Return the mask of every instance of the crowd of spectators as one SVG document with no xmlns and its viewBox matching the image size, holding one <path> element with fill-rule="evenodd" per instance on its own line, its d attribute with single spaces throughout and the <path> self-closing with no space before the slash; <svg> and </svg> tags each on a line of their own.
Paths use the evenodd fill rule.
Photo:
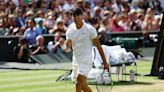
<svg viewBox="0 0 164 92">
<path fill-rule="evenodd" d="M 105 31 L 113 32 L 132 31 L 136 31 L 140 30 L 142 31 L 159 30 L 161 21 L 161 13 L 164 9 L 164 1 L 162 0 L 0 0 L 0 29 L 1 27 L 0 34 L 3 35 L 26 35 L 27 32 L 31 26 L 32 24 L 34 30 L 38 30 L 41 34 L 53 34 L 57 31 L 61 31 L 64 35 L 69 24 L 72 23 L 71 16 L 71 10 L 77 7 L 80 7 L 84 12 L 84 18 L 86 22 L 88 22 L 96 28 L 98 32 Z M 32 20 L 33 24 L 29 23 Z"/>
<path fill-rule="evenodd" d="M 71 11 L 77 7 L 82 9 L 84 12 L 84 20 L 92 25 L 96 28 L 98 33 L 105 33 L 103 32 L 109 33 L 111 32 L 142 31 L 144 35 L 153 30 L 158 31 L 159 31 L 162 18 L 162 11 L 164 11 L 164 0 L 0 0 L 0 35 L 7 36 L 11 35 L 22 36 L 26 39 L 27 43 L 32 46 L 37 44 L 37 40 L 35 39 L 42 39 L 42 37 L 38 38 L 37 37 L 44 34 L 56 34 L 64 36 L 66 32 L 67 28 L 72 22 Z M 57 47 L 53 47 L 54 52 L 56 48 Z M 35 54 L 34 51 L 33 54 Z"/>
</svg>

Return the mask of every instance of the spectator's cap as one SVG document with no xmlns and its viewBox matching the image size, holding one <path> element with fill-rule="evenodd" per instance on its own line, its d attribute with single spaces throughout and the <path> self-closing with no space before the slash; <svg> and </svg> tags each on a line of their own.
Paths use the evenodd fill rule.
<svg viewBox="0 0 164 92">
<path fill-rule="evenodd" d="M 49 11 L 46 16 L 47 16 L 48 19 L 51 19 L 54 15 L 52 11 Z"/>
<path fill-rule="evenodd" d="M 36 38 L 37 41 L 41 39 L 44 40 L 44 37 L 42 35 L 38 35 Z"/>
<path fill-rule="evenodd" d="M 36 16 L 40 16 L 38 15 L 43 14 L 45 13 L 41 10 L 39 10 L 36 14 Z"/>
<path fill-rule="evenodd" d="M 72 16 L 77 16 L 82 15 L 82 10 L 79 8 L 76 9 L 72 11 Z"/>
<path fill-rule="evenodd" d="M 85 1 L 83 0 L 77 0 L 77 3 L 83 3 Z"/>
<path fill-rule="evenodd" d="M 61 23 L 63 23 L 63 20 L 61 18 L 57 18 L 56 23 L 56 24 Z"/>
<path fill-rule="evenodd" d="M 53 15 L 53 13 L 54 12 L 50 11 L 47 13 L 47 17 Z"/>
<path fill-rule="evenodd" d="M 34 0 L 29 0 L 28 6 L 29 5 L 30 5 L 34 3 Z"/>
<path fill-rule="evenodd" d="M 93 7 L 95 8 L 93 9 L 95 13 L 97 10 L 101 10 L 102 9 L 98 6 L 95 6 L 97 7 Z"/>
<path fill-rule="evenodd" d="M 26 16 L 33 16 L 34 13 L 30 10 L 28 12 L 27 10 Z"/>
<path fill-rule="evenodd" d="M 110 16 L 111 12 L 109 10 L 105 10 L 104 13 L 104 15 L 108 15 L 109 14 Z"/>
</svg>

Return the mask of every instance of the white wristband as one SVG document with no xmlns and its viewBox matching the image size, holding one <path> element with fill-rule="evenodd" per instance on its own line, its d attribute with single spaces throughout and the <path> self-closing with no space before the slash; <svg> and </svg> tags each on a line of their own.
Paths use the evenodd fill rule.
<svg viewBox="0 0 164 92">
<path fill-rule="evenodd" d="M 60 45 L 63 50 L 65 50 L 67 48 L 66 44 L 62 44 L 64 45 Z"/>
</svg>

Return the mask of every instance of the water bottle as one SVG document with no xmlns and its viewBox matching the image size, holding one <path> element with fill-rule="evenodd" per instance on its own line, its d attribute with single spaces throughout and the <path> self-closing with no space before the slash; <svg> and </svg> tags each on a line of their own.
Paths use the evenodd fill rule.
<svg viewBox="0 0 164 92">
<path fill-rule="evenodd" d="M 160 65 L 159 71 L 162 71 L 164 68 L 161 66 Z"/>
<path fill-rule="evenodd" d="M 135 81 L 135 72 L 132 68 L 130 71 L 130 82 L 134 83 Z"/>
<path fill-rule="evenodd" d="M 164 79 L 164 67 L 162 66 L 160 66 L 159 71 L 159 79 Z"/>
</svg>

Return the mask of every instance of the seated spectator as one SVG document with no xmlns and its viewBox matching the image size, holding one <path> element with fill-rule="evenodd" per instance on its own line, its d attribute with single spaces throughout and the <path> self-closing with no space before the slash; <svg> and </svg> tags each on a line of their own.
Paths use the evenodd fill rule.
<svg viewBox="0 0 164 92">
<path fill-rule="evenodd" d="M 91 23 L 96 29 L 97 31 L 100 27 L 100 19 L 97 17 L 93 17 L 92 19 L 92 23 Z"/>
<path fill-rule="evenodd" d="M 112 32 L 123 32 L 124 31 L 122 27 L 118 25 L 118 21 L 117 17 L 114 17 L 112 21 Z"/>
<path fill-rule="evenodd" d="M 46 18 L 44 22 L 44 24 L 47 28 L 48 29 L 52 29 L 55 24 L 55 22 L 56 16 L 55 16 L 53 11 L 49 11 L 46 16 Z"/>
<path fill-rule="evenodd" d="M 149 38 L 149 32 L 153 30 L 153 16 L 148 14 L 145 16 L 145 18 L 143 24 L 143 30 L 142 31 L 144 38 Z"/>
<path fill-rule="evenodd" d="M 23 17 L 23 13 L 20 7 L 18 7 L 15 9 L 16 15 L 16 23 L 17 27 L 21 28 L 22 27 L 25 25 L 25 18 Z"/>
<path fill-rule="evenodd" d="M 48 10 L 51 10 L 55 12 L 59 12 L 58 2 L 53 2 L 55 1 L 50 0 L 48 7 Z"/>
<path fill-rule="evenodd" d="M 39 18 L 35 19 L 35 20 L 37 24 L 36 27 L 42 34 L 48 34 L 48 32 L 46 28 L 43 24 L 43 22 L 44 22 L 42 18 Z"/>
<path fill-rule="evenodd" d="M 160 15 L 155 15 L 153 21 L 152 25 L 153 23 L 153 30 L 158 31 L 160 30 L 161 20 Z"/>
<path fill-rule="evenodd" d="M 28 10 L 26 13 L 26 20 L 32 19 L 34 15 L 33 11 L 32 10 Z"/>
<path fill-rule="evenodd" d="M 34 19 L 29 19 L 27 22 L 27 28 L 24 33 L 24 36 L 30 46 L 33 45 L 37 44 L 36 43 L 36 37 L 39 35 L 41 35 L 40 29 L 39 31 L 35 26 L 35 24 L 36 24 Z"/>
<path fill-rule="evenodd" d="M 18 32 L 14 34 L 16 35 L 20 36 L 19 35 L 21 36 L 24 35 L 25 27 L 26 26 L 19 28 Z"/>
<path fill-rule="evenodd" d="M 14 47 L 14 53 L 16 57 L 16 60 L 19 62 L 28 63 L 28 59 L 30 52 L 29 54 L 29 50 L 27 42 L 25 38 L 20 38 L 18 46 Z"/>
<path fill-rule="evenodd" d="M 110 45 L 110 46 L 114 44 L 112 40 L 112 36 L 106 31 L 104 27 L 100 27 L 102 28 L 99 28 L 98 33 L 98 37 L 101 43 L 102 44 L 106 45 Z"/>
<path fill-rule="evenodd" d="M 43 18 L 43 20 L 45 15 L 44 12 L 42 10 L 38 10 L 36 14 L 36 18 Z"/>
<path fill-rule="evenodd" d="M 138 14 L 138 18 L 135 22 L 137 27 L 136 30 L 137 31 L 141 30 L 144 22 L 145 17 L 144 14 Z"/>
<path fill-rule="evenodd" d="M 68 53 L 72 50 L 68 48 L 66 48 L 65 39 L 61 37 L 61 33 L 60 32 L 56 32 L 54 36 L 54 42 L 52 41 L 49 42 L 47 46 L 48 49 L 50 53 L 56 53 L 56 54 L 60 52 Z"/>
<path fill-rule="evenodd" d="M 48 52 L 47 51 L 46 47 L 44 47 L 44 39 L 42 35 L 40 35 L 36 37 L 36 45 L 31 47 L 30 50 L 32 55 L 40 54 L 44 54 Z"/>
<path fill-rule="evenodd" d="M 53 29 L 49 30 L 49 33 L 52 34 L 58 31 L 59 32 L 63 34 L 64 36 L 66 32 L 66 28 L 62 20 L 63 19 L 57 19 L 56 23 L 55 24 Z"/>
<path fill-rule="evenodd" d="M 8 21 L 7 19 L 8 25 L 8 27 L 9 31 L 4 35 L 15 35 L 18 31 L 19 29 L 16 25 L 16 16 L 13 14 L 9 14 L 8 17 Z"/>
<path fill-rule="evenodd" d="M 5 2 L 6 7 L 5 8 L 5 12 L 8 14 L 13 14 L 14 13 L 15 5 L 12 0 L 6 0 L 8 1 L 4 0 Z"/>
<path fill-rule="evenodd" d="M 120 18 L 119 22 L 118 20 L 118 25 L 125 31 L 130 31 L 131 29 L 129 24 L 127 20 L 128 20 L 127 15 L 123 14 L 119 16 Z"/>
<path fill-rule="evenodd" d="M 99 21 L 100 20 L 101 20 L 103 15 L 102 12 L 103 12 L 101 8 L 102 7 L 96 6 L 95 6 L 93 10 L 94 17 L 97 17 Z"/>
<path fill-rule="evenodd" d="M 73 0 L 65 0 L 65 4 L 63 6 L 64 11 L 70 11 L 75 8 L 75 5 L 73 4 Z"/>
<path fill-rule="evenodd" d="M 9 29 L 8 25 L 9 25 L 7 21 L 7 17 L 5 16 L 7 16 L 4 11 L 0 11 L 0 35 L 4 35 L 8 33 Z"/>
<path fill-rule="evenodd" d="M 60 46 L 60 42 L 61 43 L 63 44 L 64 40 L 61 36 L 61 33 L 60 32 L 56 32 L 54 35 L 54 41 L 50 41 L 47 46 L 49 52 L 51 53 L 55 53 L 62 52 L 62 50 Z"/>
</svg>

